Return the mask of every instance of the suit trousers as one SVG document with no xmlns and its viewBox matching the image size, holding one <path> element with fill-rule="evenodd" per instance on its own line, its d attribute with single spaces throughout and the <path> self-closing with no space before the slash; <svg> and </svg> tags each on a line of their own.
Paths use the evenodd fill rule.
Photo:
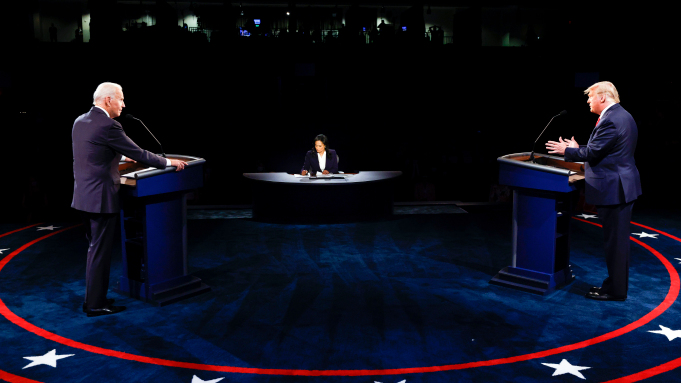
<svg viewBox="0 0 681 383">
<path fill-rule="evenodd" d="M 616 205 L 598 205 L 597 209 L 599 217 L 602 221 L 604 234 L 606 259 L 606 263 L 608 271 L 608 276 L 604 281 L 601 288 L 601 292 L 620 297 L 626 297 L 628 289 L 629 266 L 630 258 L 630 223 L 635 200 L 630 202 Z"/>
<path fill-rule="evenodd" d="M 118 220 L 119 213 L 89 213 L 85 212 L 83 215 L 84 223 L 86 230 L 86 236 L 89 245 L 87 254 L 86 285 L 85 304 L 88 309 L 97 309 L 107 306 L 107 293 L 109 285 L 109 279 L 112 248 Z"/>
</svg>

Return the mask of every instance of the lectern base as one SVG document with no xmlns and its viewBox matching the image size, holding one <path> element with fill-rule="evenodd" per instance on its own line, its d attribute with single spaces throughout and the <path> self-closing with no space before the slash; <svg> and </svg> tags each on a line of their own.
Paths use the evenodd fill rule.
<svg viewBox="0 0 681 383">
<path fill-rule="evenodd" d="M 202 294 L 211 290 L 209 286 L 203 283 L 199 278 L 189 275 L 169 281 L 148 286 L 146 283 L 122 277 L 114 289 L 117 293 L 160 306 L 164 306 L 185 299 Z"/>
<path fill-rule="evenodd" d="M 553 274 L 547 274 L 509 266 L 499 271 L 488 283 L 492 284 L 507 287 L 539 295 L 544 295 L 562 287 L 572 282 L 575 278 L 572 271 L 569 267 Z"/>
</svg>

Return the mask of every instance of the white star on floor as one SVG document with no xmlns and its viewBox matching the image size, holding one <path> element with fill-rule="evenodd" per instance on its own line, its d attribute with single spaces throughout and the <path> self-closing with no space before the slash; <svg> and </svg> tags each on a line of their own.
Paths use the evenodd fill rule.
<svg viewBox="0 0 681 383">
<path fill-rule="evenodd" d="M 659 326 L 662 330 L 658 330 L 648 331 L 648 332 L 665 335 L 668 339 L 670 341 L 674 340 L 676 338 L 681 338 L 681 330 L 672 330 L 668 328 L 661 325 Z"/>
<path fill-rule="evenodd" d="M 191 383 L 215 383 L 220 381 L 224 379 L 224 377 L 211 380 L 207 381 L 205 381 L 195 375 L 194 375 Z"/>
<path fill-rule="evenodd" d="M 582 215 L 578 215 L 575 217 L 580 217 L 584 219 L 588 219 L 597 218 L 597 215 L 592 215 L 584 214 L 580 214 Z"/>
<path fill-rule="evenodd" d="M 57 360 L 69 357 L 75 355 L 75 354 L 56 355 L 56 349 L 55 349 L 41 356 L 24 357 L 24 358 L 33 361 L 22 369 L 24 369 L 35 366 L 40 365 L 48 365 L 55 368 L 57 364 Z"/>
<path fill-rule="evenodd" d="M 60 227 L 56 227 L 52 225 L 44 227 L 40 227 L 36 228 L 39 229 L 36 231 L 47 230 L 51 230 L 51 231 L 57 228 L 61 228 Z"/>
<path fill-rule="evenodd" d="M 681 264 L 681 258 L 673 258 L 680 261 L 679 264 Z"/>
<path fill-rule="evenodd" d="M 0 249 L 0 254 L 3 254 L 3 251 L 8 250 L 10 249 L 8 248 L 4 249 Z"/>
<path fill-rule="evenodd" d="M 403 380 L 397 383 L 406 383 L 406 379 L 404 380 Z M 383 382 L 374 381 L 374 383 L 381 383 Z"/>
<path fill-rule="evenodd" d="M 640 232 L 642 233 L 631 233 L 634 235 L 638 235 L 640 239 L 641 238 L 644 238 L 648 237 L 656 239 L 659 239 L 656 237 L 660 234 L 651 234 L 644 232 Z"/>
<path fill-rule="evenodd" d="M 542 363 L 543 365 L 556 369 L 552 376 L 562 375 L 568 373 L 576 376 L 582 379 L 587 379 L 578 371 L 588 369 L 592 367 L 577 366 L 573 366 L 565 359 L 563 359 L 560 364 Z"/>
</svg>

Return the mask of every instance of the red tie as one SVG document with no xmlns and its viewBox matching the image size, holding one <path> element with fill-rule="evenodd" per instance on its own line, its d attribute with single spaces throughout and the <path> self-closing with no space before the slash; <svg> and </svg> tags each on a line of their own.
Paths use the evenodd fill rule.
<svg viewBox="0 0 681 383">
<path fill-rule="evenodd" d="M 600 121 L 600 116 L 597 121 L 596 126 L 597 126 Z"/>
</svg>

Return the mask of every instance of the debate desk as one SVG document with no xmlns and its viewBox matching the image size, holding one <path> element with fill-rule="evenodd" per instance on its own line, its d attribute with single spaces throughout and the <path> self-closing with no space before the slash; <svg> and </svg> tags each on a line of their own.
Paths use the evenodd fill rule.
<svg viewBox="0 0 681 383">
<path fill-rule="evenodd" d="M 517 153 L 499 157 L 499 184 L 510 186 L 513 190 L 513 211 L 512 228 L 513 232 L 512 265 L 504 268 L 489 282 L 491 283 L 543 295 L 571 282 L 575 279 L 569 263 L 570 251 L 570 226 L 574 199 L 578 183 L 584 179 L 583 163 L 575 163 L 565 162 L 562 157 L 546 155 L 535 155 L 535 162 L 529 162 L 530 153 Z"/>
<path fill-rule="evenodd" d="M 253 200 L 253 218 L 257 221 L 291 223 L 333 223 L 386 218 L 393 215 L 394 182 L 402 173 L 398 171 L 365 171 L 354 174 L 335 174 L 327 176 L 312 177 L 283 173 L 245 173 L 244 176 L 250 181 Z"/>
<path fill-rule="evenodd" d="M 188 273 L 187 254 L 186 194 L 203 185 L 203 169 L 204 159 L 185 155 L 168 155 L 167 159 L 177 159 L 187 162 L 187 166 L 179 172 L 172 166 L 165 169 L 148 168 L 138 163 L 122 162 L 119 166 L 121 177 L 121 210 L 120 214 L 123 270 L 115 289 L 118 293 L 161 306 L 209 291 L 210 287 L 197 278 Z"/>
</svg>

